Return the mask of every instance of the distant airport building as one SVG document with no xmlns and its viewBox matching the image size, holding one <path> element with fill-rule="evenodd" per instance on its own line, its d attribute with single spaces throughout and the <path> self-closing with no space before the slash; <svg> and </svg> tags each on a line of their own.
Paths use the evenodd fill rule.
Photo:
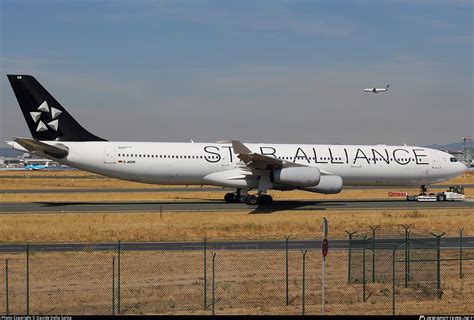
<svg viewBox="0 0 474 320">
<path fill-rule="evenodd" d="M 51 159 L 32 157 L 28 152 L 22 155 L 17 157 L 0 157 L 0 168 L 22 168 L 28 165 L 38 165 L 40 166 L 47 165 L 50 167 L 67 167 L 65 166 L 61 166 L 61 164 L 55 161 L 49 160 Z"/>
<path fill-rule="evenodd" d="M 0 160 L 3 167 L 19 167 L 23 166 L 24 163 L 24 159 L 23 158 L 15 157 L 16 158 L 9 157 L 5 157 Z"/>
</svg>

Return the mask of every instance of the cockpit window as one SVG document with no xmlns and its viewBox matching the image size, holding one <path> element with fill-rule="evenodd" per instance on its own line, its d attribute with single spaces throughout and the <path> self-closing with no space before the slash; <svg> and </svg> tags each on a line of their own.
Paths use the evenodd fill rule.
<svg viewBox="0 0 474 320">
<path fill-rule="evenodd" d="M 457 162 L 457 159 L 455 157 L 451 157 L 450 160 L 450 162 Z"/>
</svg>

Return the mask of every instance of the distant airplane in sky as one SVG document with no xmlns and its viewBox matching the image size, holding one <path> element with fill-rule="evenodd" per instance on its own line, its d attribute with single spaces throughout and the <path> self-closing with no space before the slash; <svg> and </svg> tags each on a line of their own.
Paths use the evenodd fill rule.
<svg viewBox="0 0 474 320">
<path fill-rule="evenodd" d="M 368 88 L 364 89 L 364 92 L 370 92 L 375 93 L 384 92 L 388 91 L 389 87 L 389 84 L 387 84 L 386 88 Z"/>
</svg>

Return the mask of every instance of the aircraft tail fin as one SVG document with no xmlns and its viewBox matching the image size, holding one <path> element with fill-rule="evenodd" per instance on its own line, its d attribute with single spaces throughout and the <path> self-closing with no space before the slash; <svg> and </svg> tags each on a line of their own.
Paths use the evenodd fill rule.
<svg viewBox="0 0 474 320">
<path fill-rule="evenodd" d="M 61 105 L 33 76 L 27 75 L 7 75 L 8 78 L 29 128 L 33 138 L 37 140 L 50 141 L 105 141 L 105 140 L 92 134 L 82 127 Z"/>
</svg>

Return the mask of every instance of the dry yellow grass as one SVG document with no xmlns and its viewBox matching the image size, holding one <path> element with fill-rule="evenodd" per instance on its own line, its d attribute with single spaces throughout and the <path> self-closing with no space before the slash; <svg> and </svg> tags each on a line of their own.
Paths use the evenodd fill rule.
<svg viewBox="0 0 474 320">
<path fill-rule="evenodd" d="M 156 212 L 130 213 L 6 214 L 0 215 L 0 238 L 2 242 L 81 242 L 128 241 L 200 241 L 206 237 L 210 240 L 282 239 L 287 235 L 294 239 L 321 238 L 321 219 L 326 216 L 330 222 L 329 239 L 346 238 L 345 230 L 357 230 L 359 234 L 370 232 L 369 225 L 381 225 L 380 234 L 402 234 L 400 224 L 413 224 L 414 233 L 447 232 L 446 236 L 458 236 L 458 227 L 465 227 L 464 235 L 469 236 L 474 228 L 474 213 L 472 209 L 437 209 L 433 210 L 345 210 L 323 211 L 285 211 L 266 214 L 251 214 L 247 211 L 237 212 Z M 210 314 L 202 309 L 202 252 L 124 252 L 122 263 L 122 304 L 126 313 L 171 314 Z M 220 251 L 217 257 L 217 297 L 221 299 L 216 307 L 216 314 L 299 314 L 301 310 L 301 253 L 297 251 L 290 252 L 290 296 L 293 300 L 289 307 L 284 306 L 284 252 L 232 252 Z M 79 253 L 36 253 L 31 256 L 31 271 L 32 309 L 34 313 L 56 314 L 60 313 L 77 314 L 110 314 L 111 253 L 83 252 Z M 442 279 L 444 294 L 442 300 L 433 299 L 433 284 L 428 288 L 429 294 L 422 294 L 416 286 L 405 289 L 398 285 L 397 313 L 408 314 L 473 314 L 474 262 L 465 262 L 465 276 L 461 281 L 457 276 L 457 263 L 443 265 Z M 346 285 L 347 259 L 344 251 L 330 251 L 327 265 L 327 314 L 391 314 L 391 283 L 368 284 L 367 289 L 371 296 L 367 302 L 362 302 L 361 284 Z M 162 193 L 133 193 L 1 194 L 0 201 L 110 201 L 222 199 L 223 191 L 210 192 Z M 126 188 L 147 187 L 147 185 L 131 183 L 80 172 L 66 173 L 83 175 L 79 180 L 56 179 L 60 173 L 47 173 L 52 178 L 17 178 L 7 181 L 0 177 L 1 189 L 92 188 Z M 320 314 L 320 252 L 310 251 L 307 262 L 306 314 Z M 370 198 L 387 198 L 388 189 L 355 190 L 349 189 L 339 195 L 327 196 L 303 192 L 272 193 L 276 199 L 331 199 L 366 198 L 370 191 Z M 24 255 L 2 254 L 0 259 L 11 258 L 10 270 L 18 283 L 24 283 Z M 24 311 L 24 288 L 11 300 L 12 312 L 20 313 Z M 471 184 L 474 176 L 470 175 L 448 183 Z M 4 305 L 4 295 L 0 295 L 0 305 Z M 211 260 L 208 256 L 208 271 Z"/>
<path fill-rule="evenodd" d="M 289 252 L 289 291 L 290 305 L 285 307 L 285 251 L 222 251 L 216 250 L 216 314 L 301 314 L 302 286 L 301 254 L 297 249 Z M 121 262 L 121 309 L 124 314 L 210 314 L 210 309 L 203 311 L 203 252 L 132 252 L 122 251 Z M 35 253 L 30 256 L 30 311 L 34 314 L 111 314 L 111 259 L 116 252 L 97 252 L 87 251 L 74 253 Z M 377 252 L 378 280 L 375 284 L 367 283 L 367 301 L 363 303 L 361 282 L 347 285 L 347 252 L 334 250 L 327 256 L 325 297 L 327 314 L 392 314 L 392 273 L 391 252 Z M 458 273 L 459 267 L 457 261 L 442 264 L 442 279 L 443 297 L 440 301 L 435 298 L 435 275 L 428 276 L 429 282 L 419 282 L 420 278 L 415 273 L 408 289 L 403 287 L 403 265 L 398 263 L 396 307 L 397 314 L 469 314 L 473 312 L 472 297 L 474 293 L 474 263 L 466 262 L 464 266 L 465 277 L 459 280 Z M 319 250 L 310 250 L 306 256 L 305 303 L 306 314 L 319 314 L 321 297 L 321 256 Z M 11 281 L 10 312 L 17 314 L 24 312 L 25 298 L 25 254 L 2 254 L 0 259 L 9 259 Z M 207 257 L 208 283 L 208 304 L 211 300 L 211 249 Z M 360 275 L 360 269 L 354 268 L 353 279 Z M 0 305 L 5 306 L 4 295 L 0 295 Z M 426 270 L 433 270 L 431 265 Z"/>
<path fill-rule="evenodd" d="M 30 189 L 37 189 L 41 190 L 48 189 L 73 189 L 94 188 L 98 189 L 107 188 L 141 188 L 145 189 L 150 188 L 156 188 L 157 185 L 147 184 L 116 179 L 103 176 L 78 170 L 72 171 L 0 171 L 0 189 L 7 190 Z M 172 185 L 164 185 L 158 187 L 177 187 Z"/>
<path fill-rule="evenodd" d="M 145 188 L 143 192 L 104 192 L 58 193 L 0 193 L 0 202 L 48 202 L 107 201 L 148 201 L 171 200 L 179 201 L 194 200 L 213 200 L 222 201 L 226 191 L 216 187 L 216 191 L 193 191 L 196 190 L 190 187 L 188 191 L 178 192 L 147 192 Z M 332 200 L 391 199 L 396 199 L 398 198 L 388 197 L 388 193 L 392 191 L 399 191 L 403 190 L 409 194 L 418 194 L 418 189 L 413 188 L 409 189 L 345 189 L 341 193 L 334 195 L 326 195 L 302 191 L 271 191 L 270 193 L 275 200 Z M 474 198 L 474 188 L 465 188 L 465 194 L 466 198 Z"/>
<path fill-rule="evenodd" d="M 25 189 L 56 189 L 95 188 L 99 190 L 103 188 L 141 188 L 145 189 L 150 188 L 165 187 L 183 187 L 174 185 L 153 185 L 120 180 L 78 170 L 72 171 L 0 171 L 0 189 L 6 190 Z M 474 184 L 474 172 L 468 171 L 461 176 L 443 183 L 444 185 L 467 184 Z M 192 188 L 197 186 L 189 186 Z"/>
<path fill-rule="evenodd" d="M 1 189 L 8 190 L 28 189 L 35 190 L 62 189 L 74 189 L 95 188 L 98 192 L 88 193 L 11 193 L 5 192 L 0 195 L 0 202 L 75 201 L 145 201 L 168 200 L 222 200 L 225 192 L 220 187 L 215 187 L 215 191 L 197 191 L 198 186 L 190 186 L 186 192 L 147 192 L 147 189 L 159 187 L 170 188 L 175 187 L 184 188 L 184 186 L 177 186 L 173 185 L 161 186 L 144 184 L 124 181 L 100 176 L 80 171 L 74 172 L 33 172 L 34 175 L 42 178 L 26 178 L 32 172 L 14 172 L 20 178 L 8 178 L 0 176 Z M 346 188 L 338 195 L 326 195 L 301 191 L 270 191 L 275 200 L 317 200 L 340 199 L 389 199 L 388 193 L 392 191 L 404 191 L 410 194 L 417 194 L 419 190 L 415 188 L 405 188 L 396 187 L 387 189 L 358 189 Z M 474 174 L 466 174 L 445 184 L 474 184 Z M 99 192 L 109 188 L 116 189 L 139 188 L 144 190 L 139 193 L 113 192 Z M 474 198 L 474 188 L 465 188 L 466 198 Z M 65 179 L 64 177 L 74 177 L 73 173 L 80 178 Z"/>
<path fill-rule="evenodd" d="M 7 190 L 17 190 L 22 189 L 37 190 L 60 189 L 96 189 L 97 193 L 11 193 L 5 192 L 0 195 L 0 202 L 36 202 L 45 201 L 49 202 L 60 201 L 145 201 L 170 200 L 222 200 L 225 192 L 221 188 L 215 187 L 215 191 L 195 191 L 200 186 L 188 186 L 189 191 L 183 192 L 147 192 L 147 189 L 159 187 L 168 188 L 176 187 L 183 188 L 184 186 L 169 185 L 161 186 L 119 180 L 81 171 L 16 171 L 11 172 L 0 172 L 0 189 Z M 338 195 L 325 195 L 301 191 L 292 191 L 286 192 L 270 191 L 275 200 L 317 200 L 340 199 L 389 199 L 388 192 L 393 191 L 405 191 L 411 194 L 417 194 L 419 190 L 415 188 L 400 188 L 396 187 L 388 189 L 345 189 Z M 467 172 L 462 176 L 444 183 L 447 184 L 474 184 L 474 173 Z M 131 193 L 119 192 L 115 193 L 105 192 L 101 193 L 100 190 L 107 189 L 127 189 L 136 188 L 143 189 L 142 193 Z M 474 188 L 465 188 L 466 198 L 474 198 Z"/>
<path fill-rule="evenodd" d="M 276 212 L 269 214 L 248 214 L 250 210 L 239 212 L 202 212 L 184 213 L 180 212 L 148 213 L 119 213 L 17 214 L 0 215 L 0 239 L 7 242 L 30 241 L 105 241 L 122 239 L 134 241 L 159 240 L 199 240 L 206 237 L 212 239 L 275 239 L 289 235 L 295 238 L 309 238 L 319 236 L 321 219 L 325 216 L 329 218 L 331 223 L 331 237 L 340 238 L 345 236 L 344 229 L 367 231 L 369 225 L 378 224 L 389 230 L 403 223 L 412 223 L 425 230 L 456 233 L 459 226 L 464 226 L 467 232 L 473 229 L 473 213 L 471 209 L 439 210 L 369 210 L 313 211 L 309 212 L 293 211 Z M 144 192 L 134 193 L 38 193 L 0 194 L 0 202 L 48 202 L 63 201 L 70 202 L 113 201 L 153 201 L 222 200 L 224 192 L 218 188 L 213 192 L 147 192 L 145 187 Z M 81 171 L 58 172 L 48 171 L 39 172 L 11 172 L 21 178 L 1 178 L 2 188 L 7 187 L 14 189 L 23 183 L 32 182 L 38 183 L 35 188 L 53 188 L 57 182 L 66 189 L 79 183 L 79 188 L 90 188 L 97 185 L 101 188 L 117 187 L 124 188 L 147 185 L 106 178 Z M 387 193 L 392 189 L 347 189 L 337 195 L 323 195 L 300 191 L 283 192 L 273 191 L 274 200 L 285 200 L 371 199 L 388 199 Z M 472 184 L 474 175 L 466 174 L 451 183 Z M 474 188 L 466 188 L 466 196 L 474 196 Z M 73 181 L 58 177 L 82 177 Z M 31 174 L 42 178 L 23 178 Z M 419 190 L 411 189 L 415 193 Z"/>
<path fill-rule="evenodd" d="M 111 192 L 75 193 L 4 193 L 0 194 L 0 203 L 3 202 L 80 202 L 103 201 L 126 201 L 130 202 L 168 200 L 172 201 L 193 200 L 201 200 L 216 199 L 220 201 L 223 200 L 224 193 L 222 191 L 218 192 L 198 192 L 187 191 L 183 192 L 135 192 L 131 193 L 123 192 L 109 193 Z"/>
<path fill-rule="evenodd" d="M 470 209 L 438 209 L 434 210 L 376 210 L 290 211 L 276 212 L 269 214 L 249 214 L 249 212 L 190 212 L 116 213 L 20 214 L 8 214 L 0 215 L 0 238 L 4 242 L 50 242 L 115 241 L 119 240 L 130 241 L 151 241 L 200 240 L 207 238 L 211 240 L 226 239 L 242 240 L 247 239 L 282 239 L 287 235 L 294 239 L 320 238 L 322 217 L 327 217 L 330 224 L 330 238 L 346 238 L 345 230 L 357 230 L 359 234 L 370 232 L 369 225 L 381 225 L 381 233 L 402 234 L 401 224 L 413 224 L 414 232 L 447 232 L 447 236 L 457 236 L 459 227 L 465 227 L 464 235 L 472 234 L 474 227 L 474 212 Z"/>
</svg>

